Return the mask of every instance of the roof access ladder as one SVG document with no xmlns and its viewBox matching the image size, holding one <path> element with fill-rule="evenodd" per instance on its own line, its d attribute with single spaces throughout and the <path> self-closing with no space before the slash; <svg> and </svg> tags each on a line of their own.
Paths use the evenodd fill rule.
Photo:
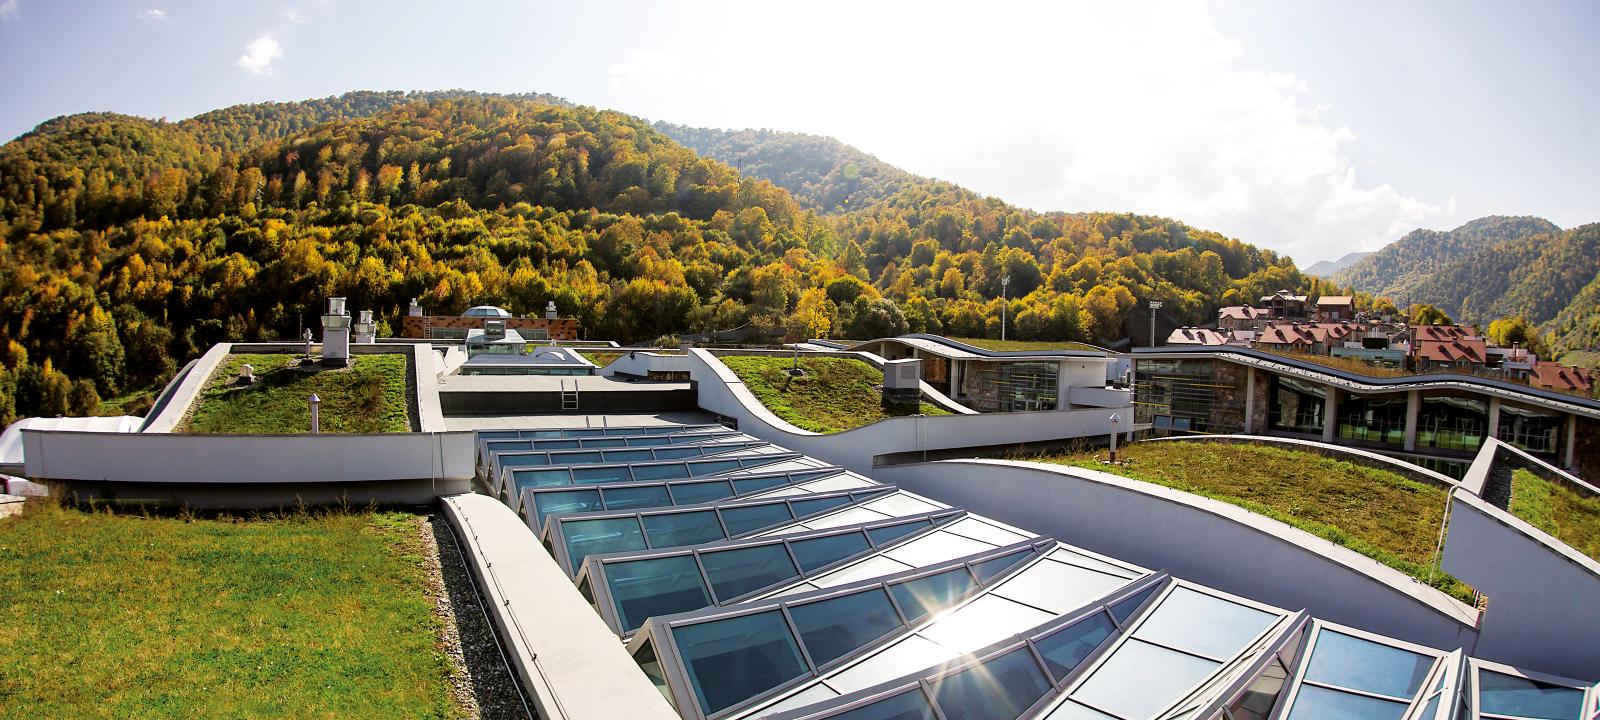
<svg viewBox="0 0 1600 720">
<path fill-rule="evenodd" d="M 564 411 L 575 411 L 579 409 L 578 381 L 574 379 L 570 388 L 566 379 L 560 379 L 561 397 L 561 409 Z"/>
</svg>

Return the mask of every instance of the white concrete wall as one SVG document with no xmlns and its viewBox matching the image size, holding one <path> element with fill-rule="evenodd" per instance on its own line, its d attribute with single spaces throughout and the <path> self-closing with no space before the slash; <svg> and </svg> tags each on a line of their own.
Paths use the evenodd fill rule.
<svg viewBox="0 0 1600 720">
<path fill-rule="evenodd" d="M 431 433 L 284 435 L 185 435 L 162 433 L 96 433 L 23 431 L 27 476 L 34 480 L 180 484 L 252 484 L 310 482 L 347 483 L 427 479 L 470 480 L 474 470 L 474 432 Z"/>
<path fill-rule="evenodd" d="M 1109 418 L 1116 413 L 1123 428 L 1131 427 L 1132 408 L 985 414 L 893 418 L 843 432 L 823 435 L 797 428 L 768 411 L 731 370 L 702 348 L 690 350 L 691 377 L 696 381 L 700 408 L 738 420 L 738 430 L 776 444 L 867 475 L 872 471 L 874 457 L 879 455 L 973 447 L 999 446 L 1106 435 L 1110 432 Z"/>
<path fill-rule="evenodd" d="M 1506 512 L 1463 490 L 1453 493 L 1450 523 L 1443 556 L 1444 569 L 1489 596 L 1482 629 L 1476 648 L 1469 646 L 1474 656 L 1521 667 L 1574 678 L 1600 679 L 1600 563 Z"/>
<path fill-rule="evenodd" d="M 1476 635 L 1472 608 L 1370 558 L 1287 525 L 1230 504 L 1110 474 L 1058 465 L 996 460 L 951 460 L 880 468 L 873 473 L 875 479 L 1084 548 L 1287 609 L 1306 609 L 1328 620 L 1439 648 L 1470 647 Z"/>
<path fill-rule="evenodd" d="M 646 378 L 650 372 L 690 372 L 689 356 L 660 354 L 646 351 L 635 351 L 618 358 L 603 368 L 599 374 L 606 376 L 611 376 L 619 374 Z"/>
</svg>

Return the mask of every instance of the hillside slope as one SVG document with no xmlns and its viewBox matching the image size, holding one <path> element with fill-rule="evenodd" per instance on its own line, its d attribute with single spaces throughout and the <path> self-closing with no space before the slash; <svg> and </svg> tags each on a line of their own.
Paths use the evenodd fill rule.
<svg viewBox="0 0 1600 720">
<path fill-rule="evenodd" d="M 1357 251 L 1345 254 L 1336 260 L 1330 261 L 1319 261 L 1303 269 L 1305 274 L 1321 277 L 1331 277 L 1337 272 L 1353 265 L 1373 253 Z"/>
<path fill-rule="evenodd" d="M 1399 306 L 1421 301 L 1414 289 L 1447 266 L 1484 247 L 1541 233 L 1557 232 L 1561 229 L 1543 218 L 1529 217 L 1488 216 L 1474 220 L 1449 231 L 1418 229 L 1333 275 L 1333 282 L 1391 299 Z"/>
</svg>

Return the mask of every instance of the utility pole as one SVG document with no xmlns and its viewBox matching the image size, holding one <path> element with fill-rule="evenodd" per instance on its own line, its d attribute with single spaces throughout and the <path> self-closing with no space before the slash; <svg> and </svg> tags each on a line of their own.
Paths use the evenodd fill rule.
<svg viewBox="0 0 1600 720">
<path fill-rule="evenodd" d="M 1163 306 L 1162 301 L 1153 300 L 1149 302 L 1149 306 L 1151 313 L 1150 342 L 1150 347 L 1156 347 L 1156 311 Z"/>
<path fill-rule="evenodd" d="M 1003 342 L 1006 338 L 1007 310 L 1006 291 L 1009 282 L 1009 275 L 1006 275 L 1001 278 L 1002 292 L 1002 318 L 1001 339 Z"/>
</svg>

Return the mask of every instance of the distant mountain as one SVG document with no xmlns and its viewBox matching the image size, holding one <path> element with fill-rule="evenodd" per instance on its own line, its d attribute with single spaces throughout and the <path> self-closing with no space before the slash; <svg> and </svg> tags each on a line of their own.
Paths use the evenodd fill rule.
<svg viewBox="0 0 1600 720">
<path fill-rule="evenodd" d="M 1350 285 L 1379 297 L 1387 297 L 1400 306 L 1420 301 L 1427 302 L 1415 289 L 1438 275 L 1443 268 L 1483 248 L 1504 242 L 1541 234 L 1558 232 L 1562 229 L 1544 218 L 1530 217 L 1490 216 L 1474 220 L 1447 232 L 1423 229 L 1415 230 L 1380 250 L 1335 273 L 1331 279 L 1340 285 Z"/>
<path fill-rule="evenodd" d="M 1301 271 L 1305 274 L 1328 278 L 1332 277 L 1335 273 L 1352 265 L 1374 253 L 1369 251 L 1367 252 L 1351 252 L 1334 261 L 1318 261 Z"/>
</svg>

